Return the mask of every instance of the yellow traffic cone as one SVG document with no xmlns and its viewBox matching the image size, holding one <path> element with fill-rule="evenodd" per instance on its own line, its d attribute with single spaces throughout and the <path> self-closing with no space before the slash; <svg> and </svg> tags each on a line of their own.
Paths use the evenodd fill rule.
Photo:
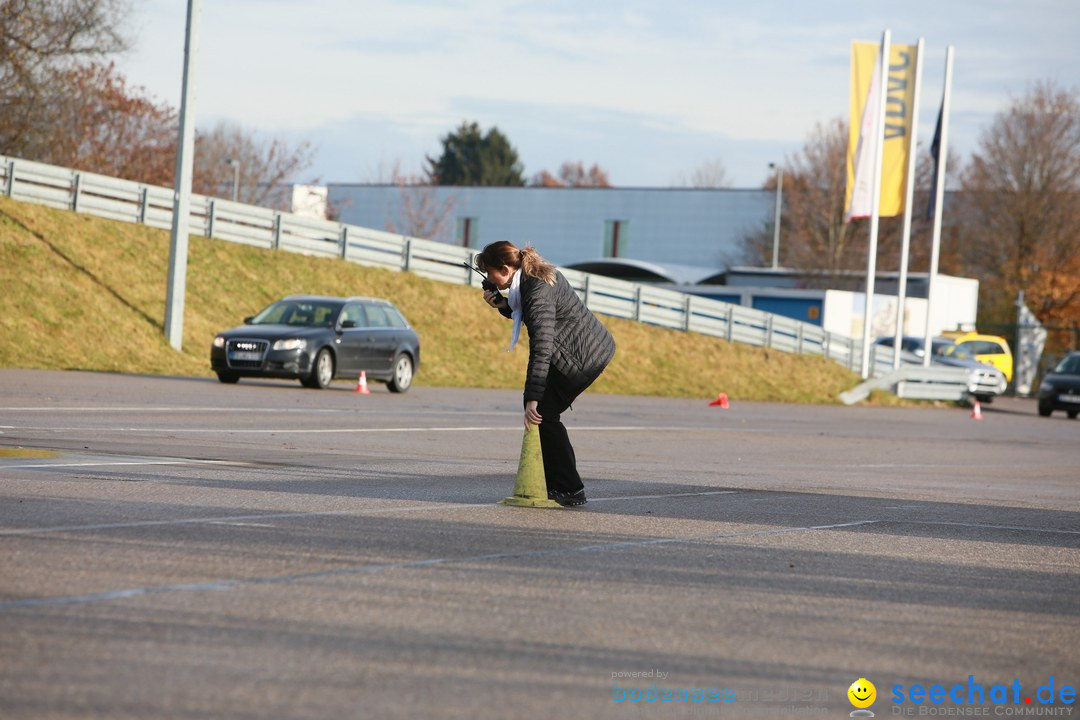
<svg viewBox="0 0 1080 720">
<path fill-rule="evenodd" d="M 559 503 L 548 498 L 547 488 L 538 429 L 531 425 L 524 433 L 523 440 L 514 492 L 512 496 L 499 501 L 499 504 L 522 507 L 560 508 Z"/>
</svg>

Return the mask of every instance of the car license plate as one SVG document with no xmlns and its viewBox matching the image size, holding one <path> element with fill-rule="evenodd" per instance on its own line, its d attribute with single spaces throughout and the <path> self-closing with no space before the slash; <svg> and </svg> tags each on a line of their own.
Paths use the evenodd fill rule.
<svg viewBox="0 0 1080 720">
<path fill-rule="evenodd" d="M 230 360 L 237 360 L 256 361 L 261 359 L 261 354 L 257 352 L 236 351 L 230 354 Z"/>
<path fill-rule="evenodd" d="M 1080 404 L 1080 395 L 1059 395 L 1057 399 L 1061 402 L 1072 403 L 1076 403 Z"/>
</svg>

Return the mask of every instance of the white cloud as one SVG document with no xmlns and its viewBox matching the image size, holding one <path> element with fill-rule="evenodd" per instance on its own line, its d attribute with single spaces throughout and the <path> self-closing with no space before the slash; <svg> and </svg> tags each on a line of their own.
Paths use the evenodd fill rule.
<svg viewBox="0 0 1080 720">
<path fill-rule="evenodd" d="M 735 159 L 726 163 L 739 184 L 760 183 L 768 163 L 802 142 L 815 123 L 846 113 L 849 47 L 852 39 L 874 40 L 889 26 L 896 42 L 913 43 L 920 33 L 927 41 L 921 132 L 930 133 L 940 97 L 945 44 L 957 45 L 954 106 L 958 116 L 956 148 L 972 149 L 978 128 L 1035 80 L 1052 78 L 1068 88 L 1080 84 L 1080 55 L 1074 42 L 1080 28 L 1080 6 L 1071 0 L 975 1 L 909 0 L 903 4 L 847 0 L 806 3 L 764 0 L 758 2 L 560 1 L 538 3 L 474 0 L 458 3 L 333 0 L 218 0 L 202 3 L 196 109 L 199 117 L 227 118 L 268 132 L 306 133 L 322 149 L 323 179 L 350 180 L 332 176 L 355 146 L 344 129 L 352 125 L 383 144 L 378 154 L 418 166 L 423 158 L 406 155 L 437 150 L 439 138 L 466 118 L 501 127 L 518 147 L 530 171 L 575 157 L 607 167 L 618 184 L 660 185 L 693 166 L 689 156 L 716 157 L 718 147 Z M 131 81 L 178 106 L 184 29 L 184 5 L 173 0 L 144 0 L 136 4 L 139 48 L 119 65 Z"/>
</svg>

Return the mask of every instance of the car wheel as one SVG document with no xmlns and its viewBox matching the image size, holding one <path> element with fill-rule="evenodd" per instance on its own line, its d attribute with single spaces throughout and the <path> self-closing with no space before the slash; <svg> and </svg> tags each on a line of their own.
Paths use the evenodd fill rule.
<svg viewBox="0 0 1080 720">
<path fill-rule="evenodd" d="M 217 372 L 217 377 L 221 383 L 230 384 L 234 384 L 238 382 L 239 378 L 238 374 L 227 372 Z"/>
<path fill-rule="evenodd" d="M 1080 413 L 1080 411 L 1074 410 L 1070 410 L 1066 412 L 1069 419 L 1076 419 Z"/>
<path fill-rule="evenodd" d="M 394 365 L 393 374 L 387 385 L 390 391 L 396 393 L 404 393 L 411 387 L 414 371 L 413 366 L 413 362 L 410 356 L 406 354 L 401 354 L 396 359 Z"/>
<path fill-rule="evenodd" d="M 331 353 L 328 349 L 324 348 L 318 352 L 312 366 L 311 371 L 309 375 L 301 380 L 302 384 L 309 388 L 318 389 L 324 389 L 328 387 L 334 376 L 334 360 Z"/>
<path fill-rule="evenodd" d="M 1045 403 L 1040 402 L 1038 406 L 1038 414 L 1043 417 L 1049 417 L 1053 411 L 1052 405 Z"/>
</svg>

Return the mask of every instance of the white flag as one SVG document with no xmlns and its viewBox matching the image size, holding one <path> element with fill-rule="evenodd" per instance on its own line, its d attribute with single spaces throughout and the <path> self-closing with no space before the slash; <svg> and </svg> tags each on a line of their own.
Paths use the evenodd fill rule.
<svg viewBox="0 0 1080 720">
<path fill-rule="evenodd" d="M 869 217 L 872 212 L 873 182 L 876 145 L 880 135 L 876 131 L 879 126 L 877 114 L 880 106 L 879 96 L 880 90 L 880 52 L 875 63 L 868 95 L 863 111 L 858 142 L 854 157 L 854 176 L 845 221 L 848 222 L 853 218 Z"/>
</svg>

